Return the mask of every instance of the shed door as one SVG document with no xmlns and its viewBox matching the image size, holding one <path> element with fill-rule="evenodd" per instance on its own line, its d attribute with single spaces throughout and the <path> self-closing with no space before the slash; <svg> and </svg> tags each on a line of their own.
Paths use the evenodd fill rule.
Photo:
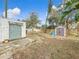
<svg viewBox="0 0 79 59">
<path fill-rule="evenodd" d="M 9 31 L 10 31 L 9 34 L 9 38 L 12 39 L 21 38 L 21 34 L 22 28 L 21 30 L 21 25 L 10 24 Z"/>
</svg>

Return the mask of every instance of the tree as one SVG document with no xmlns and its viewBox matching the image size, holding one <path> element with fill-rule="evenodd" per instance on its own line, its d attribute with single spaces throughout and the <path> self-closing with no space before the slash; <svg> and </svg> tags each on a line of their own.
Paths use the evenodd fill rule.
<svg viewBox="0 0 79 59">
<path fill-rule="evenodd" d="M 77 13 L 79 8 L 79 1 L 77 0 L 68 0 L 65 4 L 63 13 L 62 14 L 61 21 L 64 21 L 66 24 L 67 30 L 68 28 L 68 22 L 71 14 L 73 13 L 74 15 L 74 12 L 72 11 L 77 11 L 75 12 Z M 76 14 L 75 14 L 76 15 L 72 17 L 75 17 L 75 20 L 76 22 L 78 17 L 76 16 L 79 14 Z M 68 18 L 67 19 L 65 22 L 64 18 Z"/>
<path fill-rule="evenodd" d="M 37 14 L 34 12 L 33 11 L 30 15 L 30 16 L 26 21 L 25 19 L 26 23 L 26 27 L 29 28 L 33 28 L 31 29 L 38 27 L 36 26 L 40 23 L 40 19 L 39 21 Z"/>
<path fill-rule="evenodd" d="M 69 0 L 65 5 L 63 14 L 62 15 L 62 19 L 61 17 L 62 20 L 68 15 L 72 12 L 79 9 L 79 1 L 77 0 Z"/>
<path fill-rule="evenodd" d="M 54 28 L 58 25 L 56 24 L 59 24 L 60 17 L 58 11 L 56 9 L 52 8 L 50 18 L 49 16 L 48 20 L 50 27 Z"/>
<path fill-rule="evenodd" d="M 75 15 L 75 21 L 78 22 L 79 20 L 79 13 L 78 11 Z"/>
</svg>

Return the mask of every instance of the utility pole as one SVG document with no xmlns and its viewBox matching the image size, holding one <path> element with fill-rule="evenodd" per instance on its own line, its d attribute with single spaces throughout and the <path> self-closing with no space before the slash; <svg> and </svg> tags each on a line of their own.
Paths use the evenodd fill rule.
<svg viewBox="0 0 79 59">
<path fill-rule="evenodd" d="M 52 8 L 52 0 L 48 0 L 48 7 L 46 19 L 45 24 L 45 30 L 47 28 L 47 24 L 48 18 L 51 12 Z M 46 30 L 45 31 L 46 33 Z"/>
<path fill-rule="evenodd" d="M 47 21 L 52 9 L 52 0 L 48 0 L 48 6 L 47 15 L 45 24 L 47 25 Z"/>
<path fill-rule="evenodd" d="M 5 6 L 5 18 L 7 18 L 7 14 L 8 4 L 8 0 L 4 0 Z"/>
</svg>

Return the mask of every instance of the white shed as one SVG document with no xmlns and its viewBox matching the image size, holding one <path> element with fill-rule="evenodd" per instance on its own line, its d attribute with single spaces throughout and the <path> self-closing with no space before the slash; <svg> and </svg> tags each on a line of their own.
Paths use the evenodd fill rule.
<svg viewBox="0 0 79 59">
<path fill-rule="evenodd" d="M 2 18 L 1 16 L 0 21 L 0 42 L 5 40 L 6 39 L 11 39 L 9 40 L 14 39 L 25 37 L 26 37 L 26 26 L 25 22 L 17 21 L 11 21 L 8 19 Z"/>
</svg>

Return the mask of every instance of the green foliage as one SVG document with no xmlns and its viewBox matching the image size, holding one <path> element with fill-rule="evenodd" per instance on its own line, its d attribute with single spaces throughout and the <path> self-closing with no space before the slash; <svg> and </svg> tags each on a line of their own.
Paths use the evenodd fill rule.
<svg viewBox="0 0 79 59">
<path fill-rule="evenodd" d="M 36 26 L 40 23 L 40 19 L 39 21 L 37 14 L 34 12 L 33 11 L 30 15 L 30 16 L 26 21 L 26 26 L 27 28 L 31 28 L 38 27 Z"/>
<path fill-rule="evenodd" d="M 79 11 L 77 14 L 76 12 L 75 19 L 76 22 L 79 21 Z"/>
<path fill-rule="evenodd" d="M 54 27 L 59 23 L 60 17 L 60 16 L 57 10 L 52 8 L 51 6 L 51 11 L 48 15 L 48 16 L 47 20 L 49 25 L 47 26 Z"/>
<path fill-rule="evenodd" d="M 65 4 L 64 11 L 62 14 L 63 14 L 61 18 L 61 20 L 62 20 L 72 12 L 79 9 L 79 1 L 77 0 L 71 0 L 69 1 Z M 77 15 L 76 13 L 75 17 L 76 15 Z M 78 17 L 76 17 L 76 18 L 77 18 Z"/>
<path fill-rule="evenodd" d="M 73 5 L 74 7 L 78 1 L 79 0 L 70 0 L 64 5 L 66 5 L 65 8 L 66 9 L 72 6 L 73 9 Z"/>
</svg>

